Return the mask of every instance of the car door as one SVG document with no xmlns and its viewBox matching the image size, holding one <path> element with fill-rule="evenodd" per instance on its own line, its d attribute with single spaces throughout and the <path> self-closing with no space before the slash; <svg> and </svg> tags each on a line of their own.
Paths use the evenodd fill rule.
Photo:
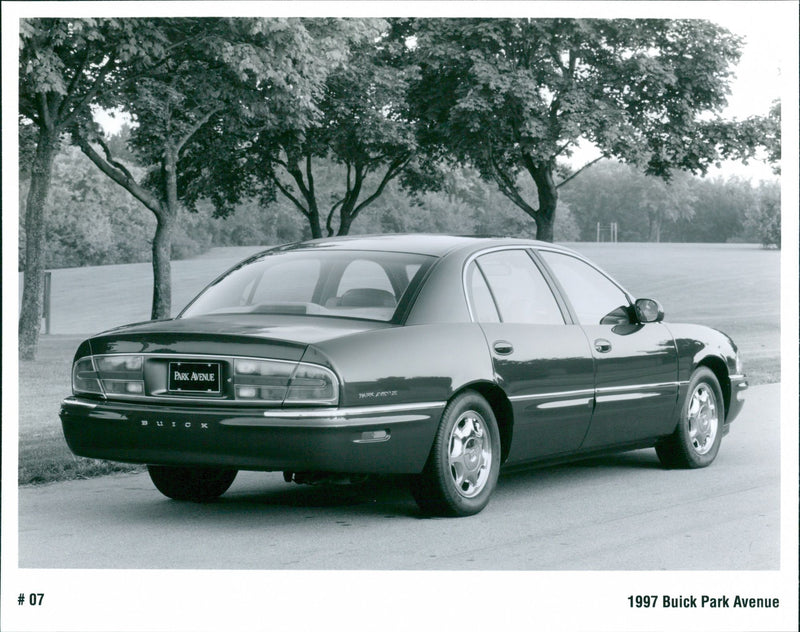
<svg viewBox="0 0 800 632">
<path fill-rule="evenodd" d="M 567 308 L 555 296 L 527 249 L 516 248 L 491 251 L 476 257 L 467 266 L 465 279 L 473 318 L 480 323 L 488 344 L 497 381 L 509 397 L 514 413 L 513 437 L 507 464 L 572 451 L 579 447 L 589 427 L 593 395 L 593 360 L 586 338 L 580 326 L 566 323 Z"/>
<path fill-rule="evenodd" d="M 544 261 L 568 300 L 574 318 L 585 331 L 595 362 L 595 405 L 590 428 L 581 448 L 593 448 L 635 441 L 669 433 L 674 426 L 674 413 L 678 394 L 676 345 L 668 329 L 661 322 L 641 324 L 636 319 L 627 293 L 597 268 L 572 254 L 538 248 L 537 253 Z"/>
</svg>

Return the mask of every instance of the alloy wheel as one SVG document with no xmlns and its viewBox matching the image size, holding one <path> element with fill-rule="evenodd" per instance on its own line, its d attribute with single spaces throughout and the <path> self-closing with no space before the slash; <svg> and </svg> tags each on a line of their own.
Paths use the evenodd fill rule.
<svg viewBox="0 0 800 632">
<path fill-rule="evenodd" d="M 478 495 L 483 489 L 490 475 L 492 460 L 492 450 L 491 439 L 482 416 L 474 410 L 467 410 L 461 414 L 454 425 L 450 434 L 448 445 L 448 461 L 449 469 L 455 488 L 462 497 L 472 498 Z"/>
<path fill-rule="evenodd" d="M 715 394 L 708 384 L 700 383 L 692 393 L 687 413 L 689 439 L 694 450 L 697 454 L 704 455 L 710 451 L 714 443 L 719 425 L 718 409 Z"/>
</svg>

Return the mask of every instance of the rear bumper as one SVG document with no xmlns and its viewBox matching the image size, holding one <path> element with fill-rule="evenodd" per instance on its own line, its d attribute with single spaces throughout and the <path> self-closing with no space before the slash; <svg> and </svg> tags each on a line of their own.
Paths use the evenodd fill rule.
<svg viewBox="0 0 800 632">
<path fill-rule="evenodd" d="M 422 470 L 431 447 L 445 403 L 441 402 L 333 409 L 274 410 L 199 406 L 169 406 L 100 401 L 71 397 L 62 402 L 60 416 L 65 437 L 70 449 L 79 456 L 127 462 L 170 465 L 216 466 L 248 470 L 278 470 L 356 473 L 416 473 Z"/>
</svg>

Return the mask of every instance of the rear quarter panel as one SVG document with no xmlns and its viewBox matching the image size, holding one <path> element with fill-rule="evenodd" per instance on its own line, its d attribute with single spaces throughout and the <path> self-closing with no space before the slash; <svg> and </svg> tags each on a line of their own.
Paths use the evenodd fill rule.
<svg viewBox="0 0 800 632">
<path fill-rule="evenodd" d="M 340 406 L 385 405 L 445 401 L 464 386 L 477 381 L 494 381 L 492 365 L 485 338 L 478 324 L 471 323 L 449 323 L 424 325 L 402 326 L 384 330 L 366 332 L 319 343 L 308 348 L 304 361 L 319 362 L 321 353 L 343 380 Z"/>
</svg>

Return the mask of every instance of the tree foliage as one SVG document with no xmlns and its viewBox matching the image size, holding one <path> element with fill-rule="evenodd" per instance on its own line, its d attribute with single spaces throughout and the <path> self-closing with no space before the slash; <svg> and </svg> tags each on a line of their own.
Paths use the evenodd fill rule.
<svg viewBox="0 0 800 632">
<path fill-rule="evenodd" d="M 631 166 L 612 161 L 602 161 L 573 181 L 562 190 L 561 198 L 578 213 L 583 239 L 594 239 L 597 223 L 608 224 L 616 222 L 619 228 L 618 238 L 623 241 L 662 241 L 662 227 L 680 220 L 691 221 L 695 213 L 696 194 L 691 176 L 684 173 L 678 173 L 668 181 L 645 174 Z"/>
<path fill-rule="evenodd" d="M 426 19 L 416 22 L 417 47 L 422 73 L 412 97 L 423 126 L 423 141 L 476 166 L 484 177 L 493 181 L 507 197 L 537 222 L 537 238 L 551 240 L 559 188 L 578 174 L 560 169 L 557 160 L 568 157 L 581 141 L 593 143 L 602 154 L 642 167 L 646 172 L 668 179 L 675 169 L 703 173 L 722 156 L 746 157 L 754 151 L 756 125 L 745 128 L 753 134 L 741 134 L 741 125 L 707 116 L 725 106 L 731 67 L 739 58 L 741 41 L 724 29 L 706 21 L 686 20 L 465 19 Z M 536 185 L 536 201 L 522 194 L 518 185 L 520 173 L 526 174 Z"/>
<path fill-rule="evenodd" d="M 773 174 L 779 175 L 781 172 L 781 102 L 779 98 L 773 102 L 768 115 L 763 122 L 761 131 L 761 143 L 766 148 L 767 156 L 767 162 L 772 165 Z"/>
<path fill-rule="evenodd" d="M 781 191 L 779 183 L 763 183 L 754 202 L 747 211 L 745 225 L 764 247 L 774 246 L 780 249 L 781 245 Z"/>
<path fill-rule="evenodd" d="M 322 89 L 312 96 L 313 117 L 285 119 L 278 124 L 263 121 L 258 115 L 242 121 L 242 125 L 211 130 L 196 147 L 197 156 L 205 161 L 204 167 L 187 161 L 185 173 L 195 184 L 193 200 L 208 194 L 222 215 L 228 211 L 230 203 L 248 193 L 259 192 L 268 203 L 278 195 L 288 200 L 307 221 L 313 237 L 348 233 L 353 222 L 361 212 L 381 196 L 390 182 L 399 178 L 420 188 L 434 181 L 429 174 L 436 173 L 417 153 L 413 122 L 408 119 L 406 100 L 409 83 L 415 76 L 416 67 L 405 63 L 403 44 L 387 34 L 387 23 L 382 20 L 344 20 L 336 24 L 343 36 L 336 56 L 322 55 L 321 67 L 330 59 Z M 329 21 L 307 20 L 309 30 L 326 32 L 330 43 L 331 26 Z M 336 175 L 322 168 L 329 160 L 341 166 Z M 209 148 L 213 148 L 218 160 L 208 166 Z M 241 167 L 232 175 L 228 166 L 234 160 Z"/>
<path fill-rule="evenodd" d="M 752 240 L 751 236 L 746 233 L 744 223 L 747 211 L 752 205 L 758 190 L 748 181 L 733 177 L 725 179 L 718 177 L 713 179 L 705 178 L 692 178 L 688 183 L 692 196 L 692 215 L 677 218 L 663 226 L 662 237 L 664 241 L 697 242 L 710 242 L 723 243 L 735 240 Z"/>
</svg>

